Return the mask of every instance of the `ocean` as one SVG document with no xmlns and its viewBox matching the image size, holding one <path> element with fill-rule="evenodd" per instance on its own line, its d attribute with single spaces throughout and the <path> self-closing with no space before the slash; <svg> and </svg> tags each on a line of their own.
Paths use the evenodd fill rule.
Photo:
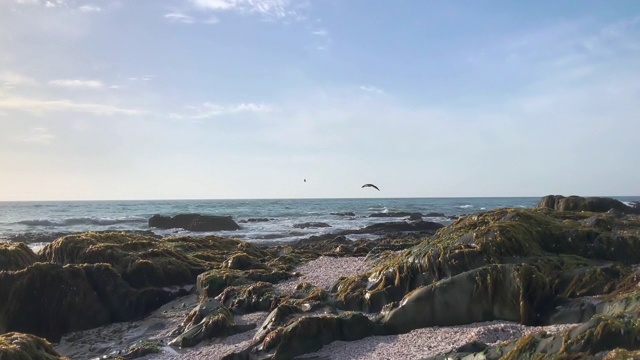
<svg viewBox="0 0 640 360">
<path fill-rule="evenodd" d="M 401 218 L 368 217 L 375 213 L 404 212 L 439 213 L 445 216 L 433 215 L 423 219 L 449 225 L 453 217 L 471 213 L 505 207 L 518 208 L 532 208 L 538 203 L 540 197 L 505 197 L 501 198 L 427 198 L 319 199 L 223 200 L 162 200 L 140 201 L 79 201 L 33 202 L 0 202 L 0 240 L 9 239 L 17 235 L 35 233 L 58 233 L 115 230 L 149 230 L 160 235 L 204 235 L 213 234 L 237 238 L 252 242 L 292 241 L 314 235 L 358 228 L 385 221 L 399 221 Z M 155 214 L 174 216 L 181 213 L 197 213 L 205 215 L 217 215 L 230 216 L 241 226 L 241 230 L 201 233 L 192 233 L 181 229 L 161 230 L 148 228 L 148 219 Z M 299 229 L 292 226 L 304 222 L 325 222 L 331 227 Z M 614 197 L 624 202 L 639 201 L 640 197 Z M 262 222 L 247 222 L 248 219 L 267 218 Z M 353 216 L 337 215 L 341 213 L 353 213 Z"/>
</svg>

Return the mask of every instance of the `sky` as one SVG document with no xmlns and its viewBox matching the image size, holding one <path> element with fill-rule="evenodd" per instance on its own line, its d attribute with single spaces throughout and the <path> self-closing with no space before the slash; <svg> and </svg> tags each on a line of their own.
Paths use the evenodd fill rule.
<svg viewBox="0 0 640 360">
<path fill-rule="evenodd" d="M 544 1 L 194 0 L 0 0 L 0 200 L 218 199 L 251 198 L 434 197 L 580 195 L 640 195 L 640 1 Z M 374 182 L 381 191 L 360 186 Z"/>
</svg>

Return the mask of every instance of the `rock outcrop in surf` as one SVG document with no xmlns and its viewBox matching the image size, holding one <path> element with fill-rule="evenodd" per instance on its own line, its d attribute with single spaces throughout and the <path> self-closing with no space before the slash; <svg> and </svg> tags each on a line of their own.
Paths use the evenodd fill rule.
<svg viewBox="0 0 640 360">
<path fill-rule="evenodd" d="M 149 220 L 149 227 L 163 229 L 181 228 L 190 231 L 198 232 L 217 231 L 228 231 L 240 229 L 240 226 L 229 216 L 202 215 L 198 214 L 180 214 L 172 217 L 159 215 L 153 215 Z"/>
</svg>

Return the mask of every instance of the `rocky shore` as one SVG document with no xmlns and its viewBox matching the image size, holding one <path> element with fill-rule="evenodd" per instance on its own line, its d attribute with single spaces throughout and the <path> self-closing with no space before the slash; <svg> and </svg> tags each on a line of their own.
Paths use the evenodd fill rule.
<svg viewBox="0 0 640 360">
<path fill-rule="evenodd" d="M 633 358 L 640 349 L 639 284 L 640 244 L 640 210 L 612 199 L 550 196 L 542 199 L 536 209 L 499 209 L 461 217 L 447 227 L 416 219 L 357 229 L 353 233 L 379 233 L 381 239 L 348 241 L 342 234 L 311 238 L 295 243 L 262 246 L 219 236 L 161 238 L 143 233 L 104 232 L 60 236 L 37 253 L 22 243 L 0 243 L 0 357 L 41 359 L 82 358 L 168 358 L 289 359 L 297 357 L 352 358 L 512 359 L 527 358 L 581 358 L 604 359 Z M 395 350 L 380 351 L 376 345 L 395 342 L 416 346 L 401 354 Z M 182 225 L 197 227 L 213 219 L 199 216 Z M 337 354 L 339 347 L 356 346 L 361 350 Z M 176 219 L 155 219 L 166 224 Z"/>
</svg>

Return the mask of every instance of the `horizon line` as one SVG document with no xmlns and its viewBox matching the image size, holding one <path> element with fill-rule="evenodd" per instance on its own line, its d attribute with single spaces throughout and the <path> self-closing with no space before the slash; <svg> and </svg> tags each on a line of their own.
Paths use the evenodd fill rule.
<svg viewBox="0 0 640 360">
<path fill-rule="evenodd" d="M 402 197 L 337 197 L 333 198 L 329 197 L 309 198 L 218 198 L 168 198 L 146 199 L 79 199 L 35 200 L 0 200 L 0 203 L 18 203 L 41 202 L 126 202 L 147 201 L 151 202 L 156 201 L 245 201 L 268 200 L 357 200 L 368 199 L 372 200 L 377 199 L 476 199 L 499 198 L 540 198 L 551 195 L 559 195 L 561 194 L 546 194 L 548 195 L 512 196 L 432 196 L 416 197 L 412 196 Z M 573 195 L 561 195 L 567 197 L 570 196 L 593 197 L 607 197 L 611 198 L 622 197 L 640 197 L 640 195 Z"/>
</svg>

